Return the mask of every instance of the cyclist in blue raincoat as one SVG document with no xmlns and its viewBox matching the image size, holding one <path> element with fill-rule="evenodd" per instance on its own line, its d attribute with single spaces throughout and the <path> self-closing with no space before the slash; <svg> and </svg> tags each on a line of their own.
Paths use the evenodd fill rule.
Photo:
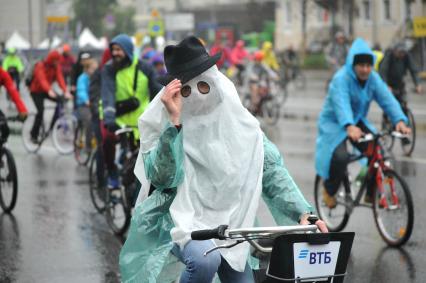
<svg viewBox="0 0 426 283">
<path fill-rule="evenodd" d="M 356 141 L 366 132 L 375 132 L 373 125 L 367 120 L 367 116 L 371 101 L 375 100 L 390 118 L 397 131 L 407 134 L 410 130 L 407 126 L 407 118 L 403 113 L 401 107 L 377 72 L 373 70 L 375 55 L 363 39 L 359 38 L 353 42 L 346 60 L 346 64 L 335 74 L 329 86 L 326 99 L 318 121 L 318 136 L 316 142 L 316 148 L 315 165 L 317 173 L 325 181 L 323 193 L 324 202 L 331 208 L 337 205 L 334 196 L 344 176 L 349 155 L 346 149 L 346 140 L 349 136 L 352 141 Z"/>
</svg>

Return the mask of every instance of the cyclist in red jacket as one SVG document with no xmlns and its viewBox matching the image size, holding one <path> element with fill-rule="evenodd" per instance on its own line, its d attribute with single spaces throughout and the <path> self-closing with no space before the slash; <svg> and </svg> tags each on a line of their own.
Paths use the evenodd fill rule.
<svg viewBox="0 0 426 283">
<path fill-rule="evenodd" d="M 15 105 L 19 113 L 18 118 L 24 121 L 27 116 L 28 112 L 26 107 L 20 96 L 20 95 L 9 73 L 0 67 L 0 87 L 3 86 L 6 88 L 8 94 L 11 98 Z M 4 113 L 0 109 L 0 130 L 1 140 L 6 140 L 9 133 L 9 129 L 7 123 Z"/>
<path fill-rule="evenodd" d="M 30 90 L 31 96 L 37 109 L 37 113 L 33 127 L 31 131 L 31 137 L 33 142 L 37 143 L 37 139 L 40 127 L 43 120 L 44 108 L 44 99 L 56 101 L 56 94 L 52 87 L 53 82 L 56 81 L 64 93 L 65 98 L 68 99 L 72 97 L 66 86 L 60 65 L 61 55 L 57 50 L 53 50 L 47 55 L 46 59 L 37 63 L 34 68 L 32 80 L 30 86 Z M 55 110 L 55 115 L 52 121 L 51 127 L 57 119 Z"/>
</svg>

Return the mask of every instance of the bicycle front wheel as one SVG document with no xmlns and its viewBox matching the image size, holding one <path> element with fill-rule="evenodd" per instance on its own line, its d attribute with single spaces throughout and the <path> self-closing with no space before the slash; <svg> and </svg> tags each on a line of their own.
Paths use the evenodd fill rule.
<svg viewBox="0 0 426 283">
<path fill-rule="evenodd" d="M 12 153 L 6 148 L 2 148 L 0 155 L 0 205 L 4 212 L 8 213 L 13 210 L 16 204 L 18 189 L 18 184 L 16 168 L 15 162 Z"/>
<path fill-rule="evenodd" d="M 64 115 L 58 119 L 55 123 L 53 127 L 52 137 L 53 139 L 53 143 L 58 152 L 62 154 L 71 154 L 74 149 L 74 137 L 77 125 L 76 118 L 72 115 Z"/>
<path fill-rule="evenodd" d="M 386 169 L 383 173 L 383 190 L 376 189 L 374 196 L 373 211 L 376 225 L 381 236 L 388 245 L 393 246 L 400 246 L 407 242 L 411 235 L 414 221 L 414 213 L 412 197 L 407 184 L 405 182 L 396 172 L 391 169 Z"/>
<path fill-rule="evenodd" d="M 412 152 L 413 152 L 415 147 L 416 131 L 414 116 L 410 109 L 406 109 L 405 115 L 406 114 L 408 118 L 408 125 L 411 129 L 411 132 L 408 138 L 405 138 L 401 139 L 401 144 L 403 153 L 407 156 L 411 156 Z"/>
<path fill-rule="evenodd" d="M 321 177 L 317 175 L 315 181 L 314 193 L 315 203 L 318 215 L 325 223 L 331 232 L 336 232 L 340 231 L 344 229 L 349 219 L 350 213 L 347 207 L 346 200 L 347 197 L 345 188 L 343 184 L 341 185 L 335 195 L 337 201 L 337 205 L 333 208 L 329 208 L 325 203 L 323 199 L 323 190 L 325 190 L 324 183 Z"/>
<path fill-rule="evenodd" d="M 78 164 L 83 166 L 87 165 L 91 156 L 91 143 L 89 147 L 88 145 L 86 133 L 86 129 L 82 124 L 78 123 L 77 129 L 75 130 L 74 145 L 74 156 Z"/>
<path fill-rule="evenodd" d="M 106 173 L 104 169 L 100 163 L 104 162 L 102 160 L 98 163 L 99 153 L 99 148 L 93 155 L 90 160 L 89 171 L 89 176 L 90 194 L 92 202 L 94 206 L 99 213 L 103 213 L 105 210 L 106 195 L 107 189 L 105 185 L 106 181 Z"/>
<path fill-rule="evenodd" d="M 302 90 L 306 89 L 306 77 L 303 72 L 302 72 L 299 70 L 294 80 L 295 81 L 295 85 L 297 89 Z"/>
<path fill-rule="evenodd" d="M 31 138 L 31 131 L 33 127 L 35 120 L 36 114 L 30 114 L 24 122 L 22 128 L 22 139 L 24 147 L 29 153 L 36 153 L 40 148 L 43 140 L 44 140 L 46 133 L 45 135 L 45 130 L 44 123 L 42 122 L 39 130 L 39 134 L 36 142 L 34 142 Z"/>
<path fill-rule="evenodd" d="M 131 217 L 130 215 L 130 211 L 127 207 L 125 197 L 124 188 L 116 189 L 111 189 L 107 188 L 106 199 L 105 213 L 107 222 L 110 227 L 113 231 L 116 236 L 122 236 L 127 230 L 130 224 Z"/>
</svg>

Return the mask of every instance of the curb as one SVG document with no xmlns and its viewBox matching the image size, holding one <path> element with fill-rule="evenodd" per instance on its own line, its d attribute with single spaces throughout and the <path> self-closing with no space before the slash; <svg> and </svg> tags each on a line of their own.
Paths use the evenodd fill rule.
<svg viewBox="0 0 426 283">
<path fill-rule="evenodd" d="M 315 122 L 317 121 L 318 115 L 312 115 L 315 113 L 298 113 L 286 111 L 284 107 L 285 114 L 284 112 L 281 116 L 283 119 L 302 121 L 311 122 Z M 419 121 L 421 122 L 416 121 L 416 131 L 419 132 L 426 132 L 426 121 Z M 375 117 L 370 117 L 370 121 L 374 123 L 375 124 L 379 124 L 380 120 Z"/>
</svg>

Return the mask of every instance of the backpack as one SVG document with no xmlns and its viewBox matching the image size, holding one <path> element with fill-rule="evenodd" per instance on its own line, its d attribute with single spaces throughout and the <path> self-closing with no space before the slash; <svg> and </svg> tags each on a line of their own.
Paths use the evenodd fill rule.
<svg viewBox="0 0 426 283">
<path fill-rule="evenodd" d="M 36 61 L 26 70 L 25 79 L 25 84 L 28 88 L 30 87 L 34 77 L 34 73 L 35 67 L 40 61 Z"/>
</svg>

